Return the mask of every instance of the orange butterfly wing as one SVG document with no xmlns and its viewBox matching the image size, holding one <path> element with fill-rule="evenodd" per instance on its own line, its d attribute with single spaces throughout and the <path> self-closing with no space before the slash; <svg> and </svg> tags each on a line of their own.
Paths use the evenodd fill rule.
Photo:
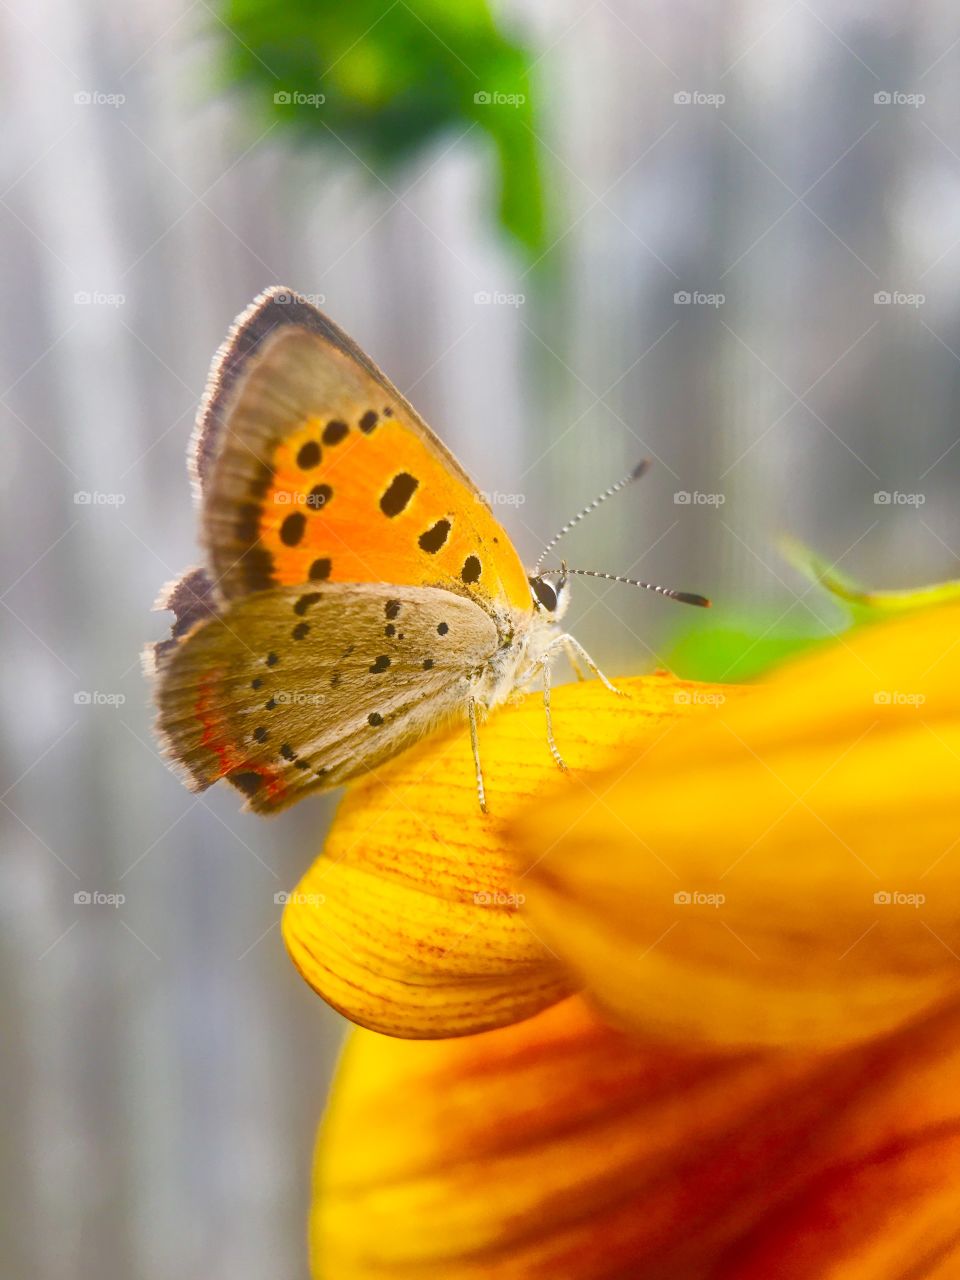
<svg viewBox="0 0 960 1280">
<path fill-rule="evenodd" d="M 195 466 L 202 493 L 202 528 L 214 580 L 226 599 L 271 587 L 317 581 L 436 586 L 476 599 L 477 603 L 533 610 L 528 576 L 511 541 L 467 475 L 403 397 L 361 350 L 320 312 L 285 289 L 263 293 L 239 319 L 214 364 L 199 422 Z"/>
</svg>

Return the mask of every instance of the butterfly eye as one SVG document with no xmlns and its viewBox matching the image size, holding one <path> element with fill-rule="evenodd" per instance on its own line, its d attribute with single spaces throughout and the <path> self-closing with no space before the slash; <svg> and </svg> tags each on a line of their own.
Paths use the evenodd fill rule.
<svg viewBox="0 0 960 1280">
<path fill-rule="evenodd" d="M 552 584 L 539 577 L 531 577 L 529 580 L 533 595 L 540 605 L 550 612 L 554 612 L 557 607 L 558 599 L 557 592 Z"/>
</svg>

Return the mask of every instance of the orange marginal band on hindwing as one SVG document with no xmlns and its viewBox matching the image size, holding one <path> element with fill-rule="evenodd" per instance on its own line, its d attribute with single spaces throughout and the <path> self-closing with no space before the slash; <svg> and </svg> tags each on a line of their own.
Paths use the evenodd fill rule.
<svg viewBox="0 0 960 1280">
<path fill-rule="evenodd" d="M 523 609 L 531 608 L 527 574 L 509 538 L 465 472 L 409 404 L 361 350 L 320 312 L 286 291 L 269 290 L 242 315 L 215 362 L 199 421 L 194 466 L 202 493 L 202 532 L 213 578 L 226 599 L 278 586 L 309 582 L 375 582 L 438 586 L 465 596 Z"/>
</svg>

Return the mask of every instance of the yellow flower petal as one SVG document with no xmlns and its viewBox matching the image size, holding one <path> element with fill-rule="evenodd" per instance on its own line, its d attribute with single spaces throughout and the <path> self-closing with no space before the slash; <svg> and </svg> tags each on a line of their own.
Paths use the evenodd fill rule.
<svg viewBox="0 0 960 1280">
<path fill-rule="evenodd" d="M 683 1276 L 698 1280 L 865 1280 L 920 1273 L 918 1262 L 957 1260 L 956 1212 L 960 1204 L 960 1010 L 955 1003 L 886 1039 L 828 1055 L 762 1052 L 716 1054 L 645 1045 L 600 1023 L 576 997 L 522 1024 L 460 1041 L 414 1044 L 357 1032 L 350 1040 L 318 1140 L 311 1228 L 312 1265 L 319 1280 L 665 1280 Z"/>
<path fill-rule="evenodd" d="M 469 739 L 465 728 L 432 736 L 350 790 L 340 806 L 321 857 L 309 870 L 284 911 L 283 934 L 292 959 L 308 983 L 331 1004 L 359 1024 L 393 1035 L 422 1038 L 463 1034 L 502 1025 L 533 1014 L 569 993 L 572 982 L 555 954 L 530 927 L 522 910 L 525 888 L 504 835 L 505 825 L 518 809 L 559 788 L 561 795 L 574 784 L 558 772 L 546 745 L 542 697 L 533 695 L 492 715 L 479 734 L 490 814 L 479 811 Z M 618 759 L 624 739 L 650 743 L 676 720 L 715 708 L 717 700 L 743 692 L 684 682 L 659 674 L 623 682 L 624 697 L 616 697 L 595 681 L 558 688 L 554 694 L 554 733 L 572 771 L 601 767 Z"/>
<path fill-rule="evenodd" d="M 621 764 L 523 818 L 515 830 L 533 865 L 526 904 L 538 933 L 569 962 L 596 998 L 623 1023 L 665 1037 L 729 1044 L 850 1041 L 883 1032 L 960 988 L 960 608 L 949 606 L 851 633 L 832 646 L 785 668 L 750 699 L 721 706 L 710 720 L 677 728 L 645 753 L 641 766 Z"/>
</svg>

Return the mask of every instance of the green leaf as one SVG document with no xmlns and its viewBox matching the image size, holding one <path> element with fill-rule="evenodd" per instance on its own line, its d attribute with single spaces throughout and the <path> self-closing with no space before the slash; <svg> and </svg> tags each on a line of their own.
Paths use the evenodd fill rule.
<svg viewBox="0 0 960 1280">
<path fill-rule="evenodd" d="M 393 184 L 395 170 L 441 135 L 488 137 L 498 172 L 497 208 L 500 224 L 533 254 L 544 244 L 544 217 L 539 150 L 535 137 L 528 55 L 524 49 L 497 29 L 485 0 L 400 0 L 388 6 L 380 0 L 223 0 L 219 10 L 228 81 L 242 89 L 259 114 L 309 143 L 326 149 L 347 148 L 376 175 Z"/>
<path fill-rule="evenodd" d="M 716 616 L 706 625 L 702 623 L 678 634 L 665 652 L 666 665 L 680 677 L 702 681 L 740 683 L 754 680 L 785 660 L 833 639 L 834 635 L 811 621 L 808 626 L 783 620 L 780 613 L 769 616 L 756 614 Z"/>
<path fill-rule="evenodd" d="M 779 614 L 768 619 L 762 614 L 723 617 L 714 614 L 709 623 L 699 622 L 678 633 L 666 654 L 667 666 L 685 678 L 722 682 L 741 682 L 755 679 L 784 660 L 826 642 L 854 626 L 869 625 L 895 613 L 921 609 L 960 599 L 960 581 L 954 580 L 913 589 L 894 591 L 870 591 L 840 573 L 835 566 L 799 541 L 784 536 L 779 545 L 786 558 L 809 579 L 821 586 L 834 602 L 842 606 L 838 627 L 829 629 L 813 621 L 802 625 Z"/>
<path fill-rule="evenodd" d="M 960 580 L 952 580 L 911 589 L 880 591 L 871 590 L 863 587 L 841 573 L 830 563 L 804 544 L 792 538 L 782 538 L 781 547 L 788 560 L 809 578 L 818 583 L 835 598 L 848 605 L 855 621 L 870 621 L 887 614 L 912 611 L 960 599 Z"/>
</svg>

